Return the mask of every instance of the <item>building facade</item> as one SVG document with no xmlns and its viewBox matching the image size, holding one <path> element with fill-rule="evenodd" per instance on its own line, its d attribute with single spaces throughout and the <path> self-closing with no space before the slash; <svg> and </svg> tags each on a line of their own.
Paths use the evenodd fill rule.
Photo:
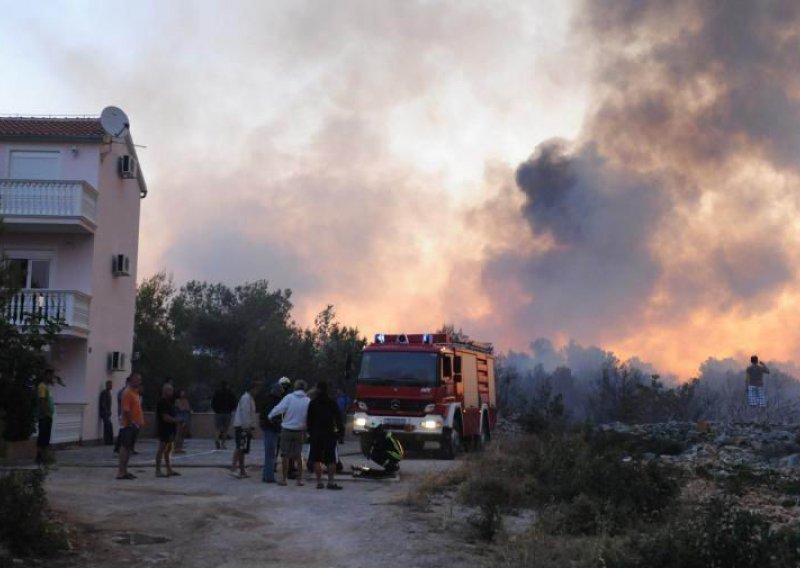
<svg viewBox="0 0 800 568">
<path fill-rule="evenodd" d="M 56 404 L 53 434 L 53 443 L 102 439 L 102 428 L 98 415 L 98 396 L 107 380 L 113 380 L 115 391 L 122 386 L 131 369 L 133 342 L 140 205 L 147 189 L 129 130 L 114 137 L 104 131 L 99 118 L 0 118 L 0 217 L 4 223 L 0 238 L 0 255 L 18 267 L 20 292 L 8 306 L 6 316 L 19 323 L 31 311 L 62 318 L 66 323 L 49 353 L 51 365 L 66 385 L 53 387 Z"/>
</svg>

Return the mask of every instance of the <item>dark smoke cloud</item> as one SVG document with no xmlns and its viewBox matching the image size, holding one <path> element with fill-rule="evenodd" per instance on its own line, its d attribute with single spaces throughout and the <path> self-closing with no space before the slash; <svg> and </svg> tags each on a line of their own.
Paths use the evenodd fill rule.
<svg viewBox="0 0 800 568">
<path fill-rule="evenodd" d="M 800 152 L 800 4 L 791 1 L 735 2 L 653 1 L 585 2 L 575 25 L 595 63 L 593 97 L 580 138 L 572 144 L 561 141 L 545 142 L 516 170 L 516 183 L 524 199 L 521 211 L 532 231 L 493 249 L 483 272 L 484 287 L 499 298 L 495 305 L 522 335 L 550 335 L 633 348 L 655 328 L 671 342 L 670 352 L 682 341 L 707 355 L 739 349 L 731 320 L 744 319 L 769 311 L 777 318 L 780 297 L 796 279 L 796 190 Z M 694 314 L 702 312 L 702 324 L 689 328 Z"/>
<path fill-rule="evenodd" d="M 659 276 L 661 266 L 648 246 L 648 236 L 658 228 L 659 215 L 663 207 L 658 181 L 611 167 L 589 144 L 572 153 L 564 142 L 552 141 L 542 145 L 532 157 L 518 168 L 515 180 L 526 198 L 522 210 L 535 237 L 551 238 L 550 246 L 528 258 L 510 253 L 493 258 L 485 273 L 489 288 L 499 285 L 494 279 L 505 277 L 509 270 L 517 270 L 516 275 L 533 294 L 533 300 L 523 317 L 556 327 L 571 322 L 586 325 L 599 321 L 611 321 L 642 309 Z"/>
</svg>

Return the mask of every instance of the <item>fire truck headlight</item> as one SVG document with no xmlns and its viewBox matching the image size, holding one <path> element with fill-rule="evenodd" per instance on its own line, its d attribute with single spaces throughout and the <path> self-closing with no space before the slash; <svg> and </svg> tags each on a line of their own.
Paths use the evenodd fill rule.
<svg viewBox="0 0 800 568">
<path fill-rule="evenodd" d="M 440 427 L 440 423 L 436 420 L 431 419 L 427 419 L 421 422 L 421 424 L 424 429 L 435 430 L 433 429 L 437 429 Z"/>
<path fill-rule="evenodd" d="M 367 419 L 363 417 L 357 417 L 359 418 L 355 418 L 354 423 L 355 427 L 362 428 L 366 427 L 367 423 Z"/>
<path fill-rule="evenodd" d="M 425 405 L 424 412 L 427 414 L 433 413 L 435 409 L 436 404 L 428 404 L 426 407 Z"/>
</svg>

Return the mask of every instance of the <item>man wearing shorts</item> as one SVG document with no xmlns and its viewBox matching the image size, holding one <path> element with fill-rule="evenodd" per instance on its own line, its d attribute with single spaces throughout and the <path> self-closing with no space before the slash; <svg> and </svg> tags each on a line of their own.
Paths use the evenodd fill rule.
<svg viewBox="0 0 800 568">
<path fill-rule="evenodd" d="M 156 427 L 159 443 L 155 461 L 156 465 L 155 475 L 160 478 L 179 475 L 179 473 L 173 470 L 171 464 L 171 455 L 176 432 L 176 427 L 178 422 L 174 399 L 174 389 L 171 383 L 167 382 L 162 387 L 162 392 L 156 408 Z M 162 458 L 166 468 L 166 473 L 162 472 L 161 468 Z"/>
<path fill-rule="evenodd" d="M 764 381 L 763 375 L 770 373 L 769 369 L 762 363 L 756 355 L 751 356 L 751 365 L 746 368 L 746 388 L 749 407 L 766 408 L 766 399 Z"/>
<path fill-rule="evenodd" d="M 296 462 L 298 472 L 297 481 L 298 486 L 304 485 L 302 478 L 302 451 L 306 428 L 309 399 L 305 392 L 307 385 L 304 380 L 297 380 L 294 385 L 294 391 L 288 394 L 269 412 L 268 417 L 272 419 L 283 414 L 282 427 L 280 441 L 280 451 L 282 459 L 282 480 L 277 484 L 286 486 L 291 462 Z"/>
<path fill-rule="evenodd" d="M 337 455 L 336 450 L 337 442 L 344 437 L 344 425 L 341 413 L 337 402 L 329 396 L 329 388 L 327 382 L 321 381 L 316 384 L 317 395 L 309 404 L 308 408 L 307 423 L 310 440 L 309 462 L 313 464 L 318 489 L 322 489 L 326 486 L 322 484 L 322 465 L 326 464 L 328 477 L 327 488 L 333 490 L 339 490 L 343 488 L 335 483 L 334 477 L 336 472 Z"/>
<path fill-rule="evenodd" d="M 128 461 L 140 429 L 144 426 L 144 417 L 141 402 L 140 391 L 142 379 L 138 373 L 133 373 L 129 378 L 127 385 L 122 394 L 120 407 L 121 411 L 120 422 L 121 427 L 118 435 L 120 444 L 119 459 L 119 465 L 117 479 L 124 480 L 135 479 L 135 476 L 127 471 Z"/>
<path fill-rule="evenodd" d="M 245 466 L 245 455 L 249 453 L 251 440 L 256 426 L 258 422 L 258 418 L 255 401 L 254 397 L 260 386 L 256 383 L 250 383 L 246 385 L 246 390 L 240 399 L 235 412 L 233 421 L 234 425 L 235 444 L 236 446 L 233 456 L 231 470 L 231 474 L 240 479 L 247 477 Z"/>
</svg>

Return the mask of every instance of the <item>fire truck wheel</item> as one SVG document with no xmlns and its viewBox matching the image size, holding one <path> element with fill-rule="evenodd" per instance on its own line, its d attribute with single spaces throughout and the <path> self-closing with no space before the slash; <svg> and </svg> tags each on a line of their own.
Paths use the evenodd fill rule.
<svg viewBox="0 0 800 568">
<path fill-rule="evenodd" d="M 359 437 L 361 453 L 368 458 L 370 453 L 371 447 L 371 441 L 369 435 L 366 433 L 362 433 Z"/>
<path fill-rule="evenodd" d="M 461 445 L 461 441 L 460 422 L 456 421 L 453 428 L 445 429 L 442 435 L 440 452 L 442 459 L 449 460 L 454 459 Z"/>
</svg>

